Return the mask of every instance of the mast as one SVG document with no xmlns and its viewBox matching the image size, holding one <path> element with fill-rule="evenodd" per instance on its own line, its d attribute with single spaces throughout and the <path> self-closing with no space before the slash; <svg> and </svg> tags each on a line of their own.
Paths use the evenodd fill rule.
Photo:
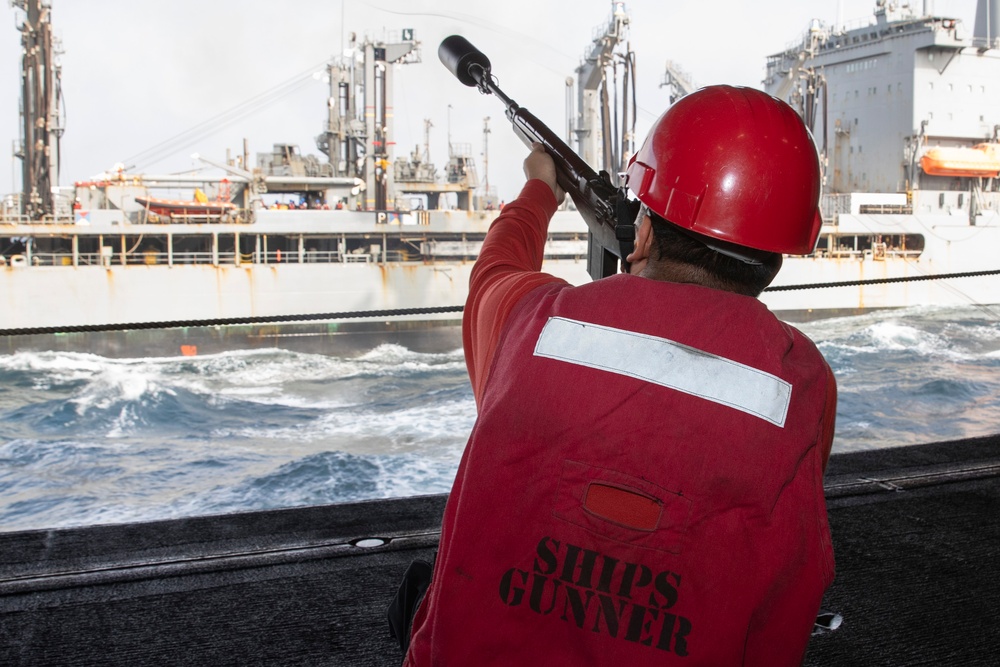
<svg viewBox="0 0 1000 667">
<path fill-rule="evenodd" d="M 16 156 L 22 160 L 22 192 L 21 213 L 35 220 L 54 213 L 53 188 L 59 184 L 59 142 L 63 132 L 60 110 L 61 92 L 61 67 L 55 60 L 54 38 L 51 27 L 51 5 L 40 0 L 12 0 L 12 4 L 25 12 L 25 18 L 18 27 L 22 34 L 21 110 L 22 128 L 21 146 Z"/>
<path fill-rule="evenodd" d="M 390 166 L 393 160 L 392 117 L 393 65 L 420 62 L 419 42 L 413 39 L 413 30 L 405 29 L 399 42 L 389 43 L 366 38 L 360 45 L 352 34 L 349 48 L 344 56 L 330 63 L 327 68 L 330 86 L 326 130 L 316 137 L 317 147 L 328 156 L 335 176 L 352 176 L 363 180 L 365 184 L 364 209 L 385 210 L 393 206 L 394 180 Z"/>
<path fill-rule="evenodd" d="M 612 13 L 606 24 L 598 28 L 589 50 L 580 66 L 576 69 L 577 81 L 577 123 L 575 131 L 577 142 L 577 153 L 589 164 L 616 174 L 621 160 L 614 153 L 618 146 L 612 140 L 611 110 L 608 103 L 609 94 L 606 68 L 615 67 L 628 59 L 628 54 L 616 57 L 616 49 L 625 42 L 629 18 L 623 1 L 614 1 L 612 5 Z M 629 97 L 626 91 L 623 98 Z"/>
<path fill-rule="evenodd" d="M 488 176 L 489 152 L 488 145 L 489 135 L 491 132 L 489 125 L 490 117 L 486 116 L 483 120 L 483 152 L 484 186 L 483 184 L 484 199 L 488 201 L 492 201 Z"/>
</svg>

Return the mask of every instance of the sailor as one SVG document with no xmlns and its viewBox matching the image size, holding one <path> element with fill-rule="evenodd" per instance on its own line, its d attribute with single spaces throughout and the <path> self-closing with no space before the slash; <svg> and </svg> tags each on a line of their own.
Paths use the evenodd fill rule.
<svg viewBox="0 0 1000 667">
<path fill-rule="evenodd" d="M 492 225 L 473 271 L 463 325 L 464 348 L 479 413 L 446 507 L 431 583 L 415 612 L 405 665 L 757 665 L 770 667 L 801 664 L 823 593 L 833 580 L 834 564 L 822 483 L 834 431 L 836 385 L 830 368 L 810 339 L 777 318 L 756 298 L 780 270 L 783 254 L 810 254 L 820 231 L 818 158 L 811 136 L 791 107 L 757 90 L 714 85 L 684 97 L 659 118 L 626 170 L 628 188 L 642 203 L 629 272 L 576 287 L 540 271 L 549 221 L 563 197 L 552 159 L 537 144 L 523 163 L 528 182 Z M 409 580 L 409 599 L 420 598 L 421 586 Z"/>
</svg>

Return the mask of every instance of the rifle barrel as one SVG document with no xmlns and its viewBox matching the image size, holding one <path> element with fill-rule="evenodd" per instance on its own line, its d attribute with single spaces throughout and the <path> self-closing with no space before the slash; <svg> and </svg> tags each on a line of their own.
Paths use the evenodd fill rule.
<svg viewBox="0 0 1000 667">
<path fill-rule="evenodd" d="M 626 267 L 625 258 L 631 247 L 632 223 L 638 208 L 628 201 L 625 191 L 615 187 L 605 172 L 598 173 L 555 133 L 526 109 L 520 106 L 500 89 L 491 73 L 491 64 L 488 58 L 461 35 L 452 35 L 443 40 L 439 46 L 438 53 L 441 62 L 464 85 L 477 88 L 484 94 L 492 94 L 502 101 L 506 108 L 506 115 L 518 137 L 529 147 L 536 142 L 542 144 L 555 163 L 558 183 L 572 199 L 588 226 L 592 240 L 598 243 L 588 259 L 588 270 L 594 279 L 615 273 L 613 257 L 619 258 Z"/>
</svg>

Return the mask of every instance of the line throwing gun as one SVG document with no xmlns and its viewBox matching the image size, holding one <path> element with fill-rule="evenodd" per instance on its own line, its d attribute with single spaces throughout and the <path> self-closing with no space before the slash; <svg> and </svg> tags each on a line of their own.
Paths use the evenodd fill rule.
<svg viewBox="0 0 1000 667">
<path fill-rule="evenodd" d="M 491 71 L 491 63 L 487 57 L 462 36 L 452 35 L 441 42 L 437 53 L 441 61 L 464 85 L 478 88 L 482 94 L 493 94 L 505 104 L 507 117 L 517 135 L 529 147 L 535 142 L 542 144 L 555 163 L 558 184 L 571 198 L 589 228 L 588 258 L 587 269 L 592 278 L 597 279 L 615 274 L 620 260 L 623 272 L 629 270 L 625 258 L 633 249 L 635 233 L 634 223 L 640 202 L 628 199 L 626 187 L 616 187 L 605 170 L 598 173 L 549 128 L 526 109 L 520 106 L 499 88 Z"/>
</svg>

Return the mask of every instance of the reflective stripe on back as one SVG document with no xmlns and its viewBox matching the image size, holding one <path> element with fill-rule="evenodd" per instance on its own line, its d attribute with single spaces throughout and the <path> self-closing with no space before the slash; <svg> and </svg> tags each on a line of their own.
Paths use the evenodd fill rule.
<svg viewBox="0 0 1000 667">
<path fill-rule="evenodd" d="M 792 387 L 788 382 L 764 371 L 663 338 L 564 318 L 552 317 L 547 321 L 536 343 L 534 355 L 628 376 L 666 387 L 742 411 L 782 427 L 785 423 Z"/>
</svg>

